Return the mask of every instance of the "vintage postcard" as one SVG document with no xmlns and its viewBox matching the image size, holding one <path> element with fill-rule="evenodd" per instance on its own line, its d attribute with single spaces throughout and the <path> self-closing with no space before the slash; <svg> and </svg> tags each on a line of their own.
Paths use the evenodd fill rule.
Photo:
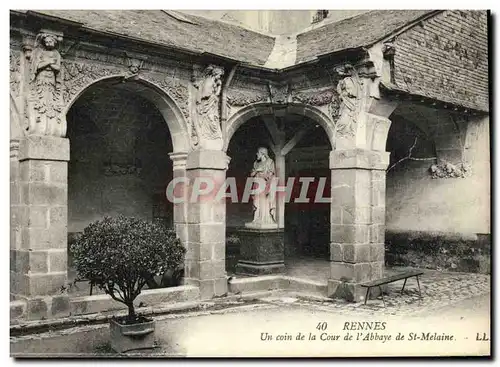
<svg viewBox="0 0 500 367">
<path fill-rule="evenodd" d="M 47 357 L 276 357 L 491 356 L 491 233 L 489 48 L 491 15 L 483 10 L 10 10 L 10 354 L 14 358 Z"/>
</svg>

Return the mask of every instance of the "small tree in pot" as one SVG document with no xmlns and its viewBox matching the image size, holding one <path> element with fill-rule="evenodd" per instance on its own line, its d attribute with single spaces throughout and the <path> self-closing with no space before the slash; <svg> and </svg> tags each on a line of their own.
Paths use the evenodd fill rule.
<svg viewBox="0 0 500 367">
<path fill-rule="evenodd" d="M 157 275 L 162 274 L 167 270 L 179 266 L 183 260 L 185 249 L 173 231 L 165 228 L 160 225 L 137 218 L 119 216 L 114 218 L 106 217 L 89 225 L 71 247 L 74 258 L 74 264 L 80 278 L 87 279 L 100 288 L 113 299 L 126 305 L 128 309 L 128 315 L 123 318 L 110 320 L 111 347 L 119 352 L 133 349 L 153 347 L 154 339 L 154 322 L 136 314 L 134 304 L 134 300 L 138 297 L 151 274 Z"/>
</svg>

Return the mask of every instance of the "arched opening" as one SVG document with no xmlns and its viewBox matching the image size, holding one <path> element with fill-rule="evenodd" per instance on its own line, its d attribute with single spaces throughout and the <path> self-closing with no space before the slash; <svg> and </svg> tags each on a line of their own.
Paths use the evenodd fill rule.
<svg viewBox="0 0 500 367">
<path fill-rule="evenodd" d="M 407 229 L 412 227 L 417 228 L 422 224 L 417 224 L 417 219 L 421 198 L 421 191 L 424 187 L 426 182 L 430 182 L 431 178 L 429 171 L 430 166 L 436 162 L 436 151 L 434 142 L 428 122 L 419 113 L 422 109 L 409 104 L 399 107 L 394 111 L 390 118 L 392 122 L 388 135 L 386 146 L 386 151 L 390 152 L 390 162 L 387 169 L 386 184 L 386 226 L 387 230 Z"/>
<path fill-rule="evenodd" d="M 228 274 L 237 273 L 236 266 L 239 256 L 238 230 L 253 219 L 252 202 L 241 202 L 247 178 L 252 169 L 258 147 L 268 148 L 269 155 L 276 165 L 277 176 L 279 176 L 280 164 L 278 155 L 283 154 L 284 174 L 285 184 L 292 178 L 291 195 L 286 201 L 282 212 L 283 218 L 279 220 L 280 212 L 278 201 L 276 211 L 277 221 L 284 230 L 285 262 L 285 270 L 287 274 L 326 282 L 329 274 L 330 222 L 330 179 L 329 156 L 331 149 L 329 135 L 318 121 L 304 114 L 304 108 L 295 108 L 278 117 L 264 108 L 263 114 L 236 121 L 229 124 L 229 142 L 227 146 L 227 154 L 231 158 L 226 177 L 235 179 L 238 190 L 238 203 L 227 202 L 227 232 L 228 242 L 226 248 L 227 269 Z M 274 141 L 270 132 L 275 126 L 282 142 Z M 307 202 L 300 202 L 301 189 L 304 189 Z M 309 181 L 307 191 L 303 186 L 305 181 Z M 304 272 L 304 268 L 318 270 Z M 319 262 L 319 267 L 311 265 Z M 275 147 L 281 144 L 280 149 Z"/>
<path fill-rule="evenodd" d="M 173 207 L 166 197 L 165 190 L 173 175 L 173 164 L 168 154 L 186 146 L 181 134 L 179 121 L 168 121 L 176 116 L 168 105 L 167 99 L 152 87 L 140 82 L 121 83 L 115 79 L 108 79 L 96 83 L 87 88 L 72 104 L 67 113 L 67 136 L 70 141 L 70 161 L 68 165 L 68 244 L 91 222 L 107 216 L 123 215 L 143 218 L 173 228 Z M 157 279 L 149 287 L 179 285 L 180 279 Z M 68 278 L 70 282 L 75 279 L 76 274 L 72 265 L 71 254 L 68 250 Z M 76 293 L 89 294 L 88 284 L 81 282 L 74 288 Z"/>
<path fill-rule="evenodd" d="M 476 271 L 479 267 L 480 261 L 474 250 L 481 247 L 477 234 L 487 232 L 487 221 L 489 210 L 489 195 L 486 182 L 490 169 L 487 162 L 475 161 L 470 154 L 474 149 L 483 150 L 485 156 L 488 150 L 487 134 L 483 133 L 486 140 L 480 141 L 476 130 L 479 126 L 471 122 L 466 114 L 448 109 L 427 106 L 406 101 L 400 104 L 390 117 L 392 123 L 387 142 L 387 151 L 391 151 L 391 161 L 387 174 L 386 205 L 386 256 L 387 264 L 456 271 Z M 466 243 L 470 256 L 460 253 L 457 249 Z"/>
<path fill-rule="evenodd" d="M 399 105 L 390 117 L 392 122 L 388 135 L 386 146 L 386 151 L 390 152 L 390 162 L 387 169 L 386 184 L 386 228 L 385 232 L 386 252 L 386 264 L 390 266 L 409 265 L 403 259 L 407 258 L 410 238 L 425 227 L 425 223 L 431 222 L 437 208 L 432 204 L 439 198 L 432 199 L 429 195 L 434 195 L 429 186 L 434 184 L 429 171 L 431 165 L 436 164 L 436 151 L 433 137 L 426 116 L 432 109 L 424 108 L 408 103 Z M 410 257 L 419 257 L 418 253 L 411 250 Z M 418 237 L 415 242 L 418 246 Z"/>
</svg>

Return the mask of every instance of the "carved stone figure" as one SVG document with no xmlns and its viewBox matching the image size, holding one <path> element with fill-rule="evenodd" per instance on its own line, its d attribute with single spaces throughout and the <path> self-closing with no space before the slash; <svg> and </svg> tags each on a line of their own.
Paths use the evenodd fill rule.
<svg viewBox="0 0 500 367">
<path fill-rule="evenodd" d="M 276 104 L 285 104 L 289 102 L 290 96 L 290 88 L 288 84 L 284 85 L 269 83 L 268 85 L 271 103 Z"/>
<path fill-rule="evenodd" d="M 256 178 L 261 178 L 266 185 L 266 189 L 255 195 L 253 195 L 252 200 L 254 212 L 254 218 L 252 222 L 246 224 L 246 227 L 259 228 L 275 228 L 277 225 L 275 215 L 276 205 L 275 200 L 269 191 L 272 181 L 275 176 L 275 165 L 273 161 L 269 156 L 267 148 L 260 147 L 257 152 L 257 158 L 253 166 L 250 176 Z"/>
<path fill-rule="evenodd" d="M 221 150 L 223 146 L 222 133 L 220 123 L 220 96 L 222 85 L 222 77 L 224 73 L 224 69 L 211 65 L 204 70 L 202 78 L 194 83 L 197 89 L 195 102 L 194 125 L 197 141 L 194 142 L 197 149 Z"/>
<path fill-rule="evenodd" d="M 35 40 L 35 47 L 31 57 L 30 80 L 30 93 L 28 101 L 28 117 L 29 123 L 28 134 L 34 134 L 43 135 L 64 136 L 65 130 L 61 120 L 62 102 L 61 98 L 62 94 L 61 67 L 61 56 L 57 49 L 58 44 L 63 38 L 49 33 L 42 32 L 38 34 Z"/>
<path fill-rule="evenodd" d="M 355 133 L 356 116 L 359 103 L 360 93 L 359 84 L 355 77 L 348 76 L 338 82 L 337 91 L 341 101 L 339 113 L 340 116 L 336 126 L 336 131 L 338 135 L 354 135 Z"/>
</svg>

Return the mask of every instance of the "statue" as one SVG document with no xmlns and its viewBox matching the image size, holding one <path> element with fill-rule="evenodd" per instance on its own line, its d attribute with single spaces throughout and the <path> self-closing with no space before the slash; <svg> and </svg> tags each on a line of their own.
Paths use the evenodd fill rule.
<svg viewBox="0 0 500 367">
<path fill-rule="evenodd" d="M 343 134 L 354 135 L 355 131 L 354 131 L 356 120 L 356 114 L 359 100 L 358 82 L 352 77 L 347 77 L 338 82 L 337 91 L 340 97 L 341 103 L 339 114 L 339 121 L 337 122 L 336 131 L 342 135 Z"/>
<path fill-rule="evenodd" d="M 30 93 L 28 104 L 29 134 L 64 136 L 65 133 L 63 124 L 61 122 L 61 114 L 62 110 L 61 95 L 62 84 L 61 77 L 61 56 L 57 49 L 57 45 L 63 38 L 51 34 L 42 32 L 38 34 L 35 40 L 35 47 L 31 57 L 30 80 Z"/>
<path fill-rule="evenodd" d="M 195 142 L 198 148 L 213 150 L 221 150 L 223 147 L 222 133 L 220 123 L 220 107 L 219 98 L 222 86 L 222 77 L 224 73 L 223 69 L 213 65 L 209 65 L 205 70 L 202 78 L 194 84 L 197 89 L 195 105 L 194 127 L 197 139 Z"/>
<path fill-rule="evenodd" d="M 260 147 L 257 152 L 257 157 L 250 175 L 252 177 L 263 179 L 266 185 L 266 189 L 257 194 L 252 196 L 252 200 L 254 212 L 254 218 L 252 222 L 246 224 L 246 227 L 263 228 L 276 228 L 277 226 L 275 215 L 276 206 L 275 203 L 275 199 L 269 192 L 272 180 L 275 176 L 275 165 L 273 161 L 269 156 L 266 148 Z"/>
</svg>

